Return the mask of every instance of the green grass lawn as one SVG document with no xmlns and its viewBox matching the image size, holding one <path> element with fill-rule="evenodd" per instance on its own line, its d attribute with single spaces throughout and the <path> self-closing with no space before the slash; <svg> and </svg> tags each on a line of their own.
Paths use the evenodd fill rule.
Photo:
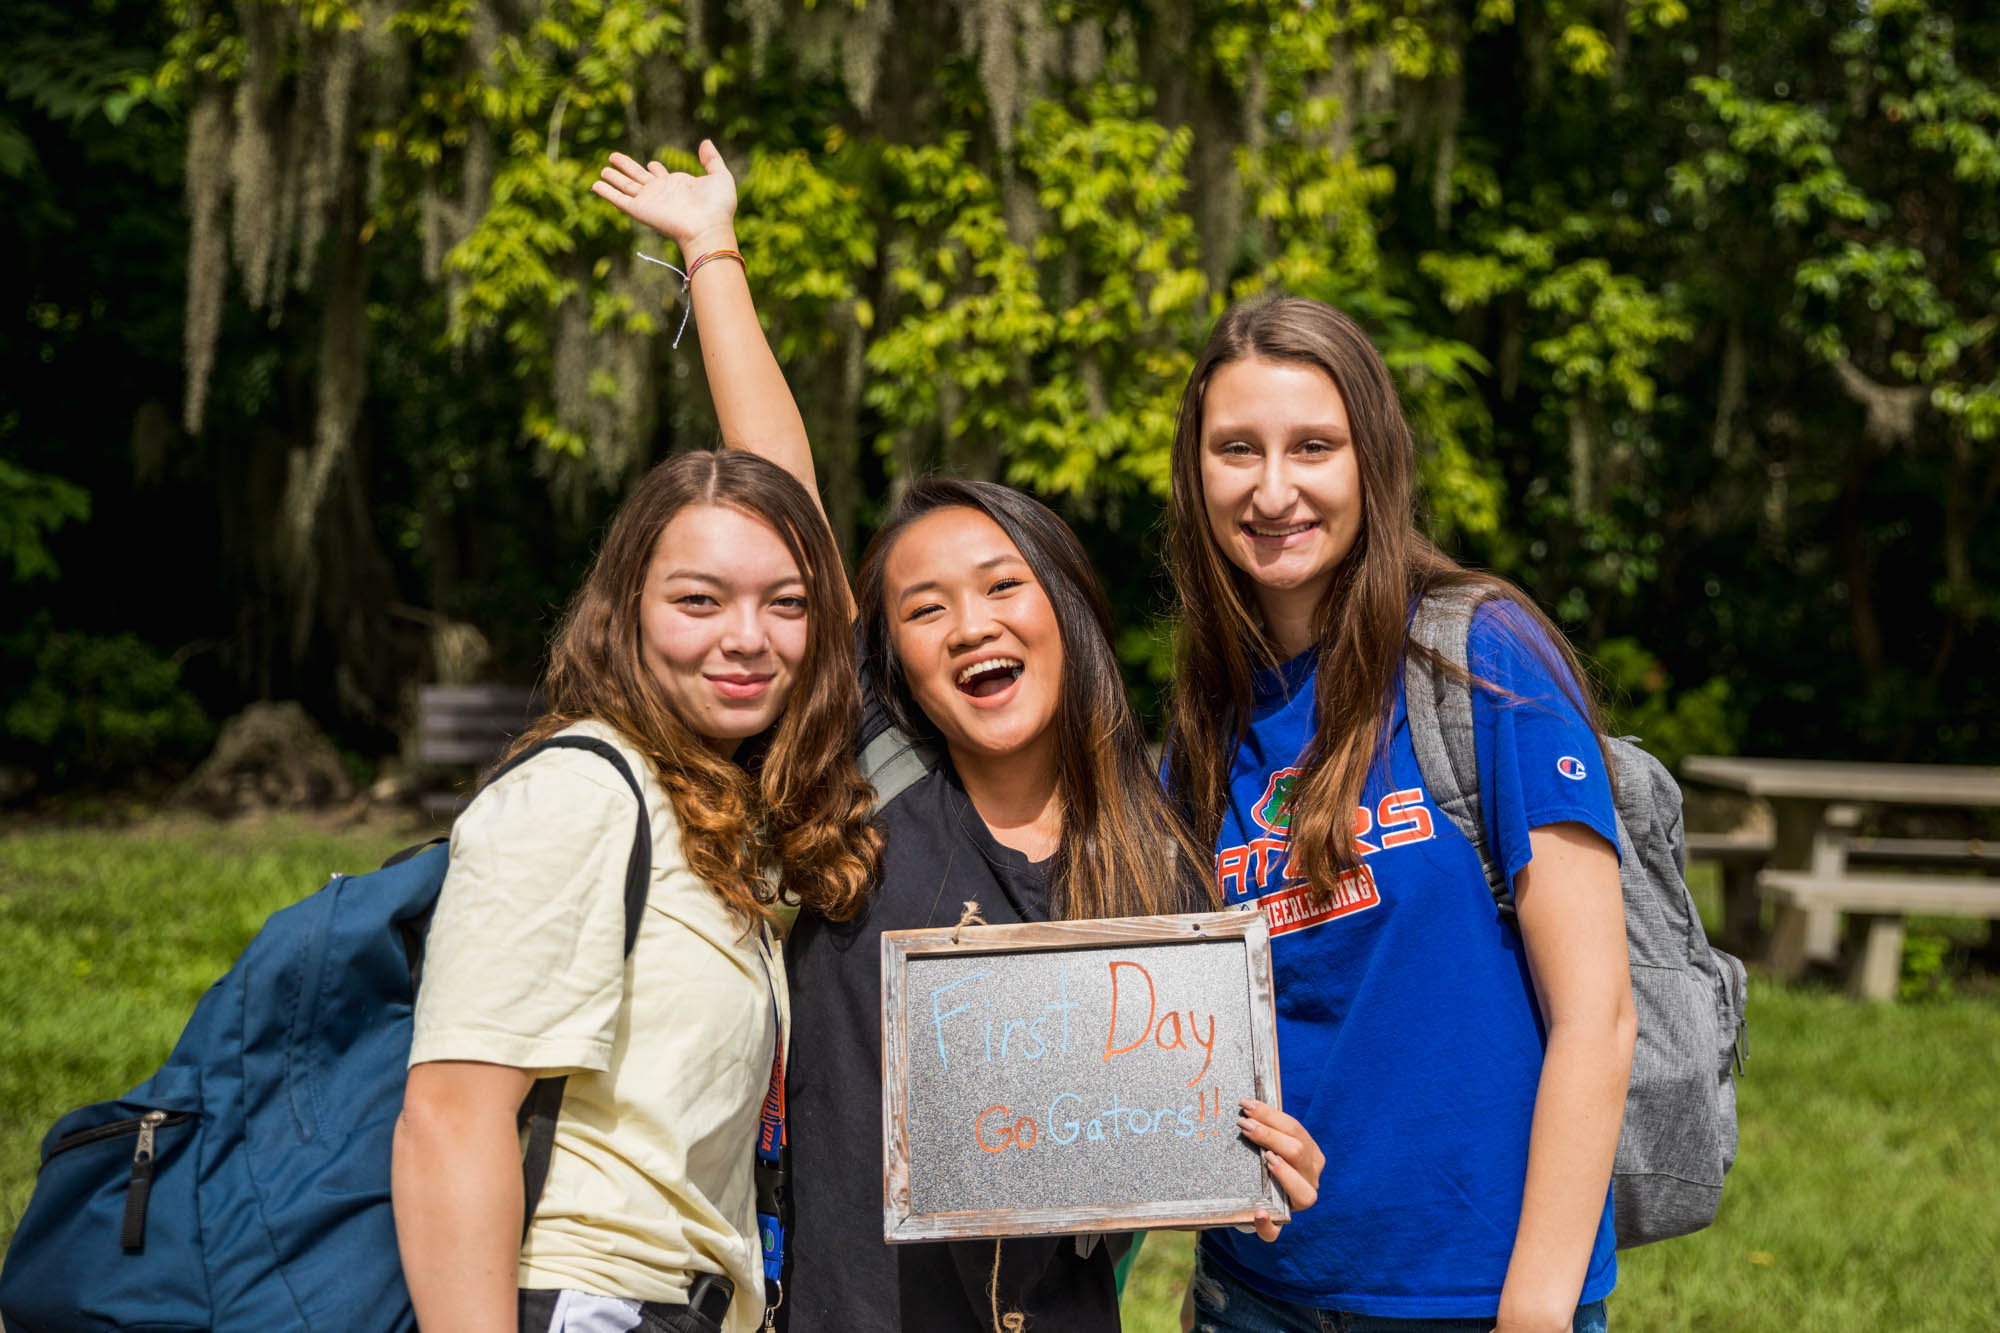
<svg viewBox="0 0 2000 1333">
<path fill-rule="evenodd" d="M 130 831 L 56 829 L 0 834 L 0 1114 L 0 1235 L 11 1235 L 32 1186 L 41 1135 L 60 1114 L 80 1104 L 116 1096 L 142 1080 L 163 1060 L 203 991 L 234 961 L 268 915 L 322 884 L 332 872 L 366 870 L 422 834 L 384 828 L 337 836 L 294 821 L 234 825 L 192 820 L 155 823 Z"/>
<path fill-rule="evenodd" d="M 1822 990 L 1752 985 L 1749 1070 L 1741 1084 L 1742 1150 L 1716 1225 L 1706 1232 L 1624 1255 L 1612 1318 L 1625 1330 L 1851 1331 L 2000 1329 L 2000 1002 L 1964 997 L 1873 1009 Z M 229 964 L 268 914 L 322 882 L 330 871 L 366 869 L 417 834 L 383 827 L 335 835 L 292 820 L 253 825 L 159 822 L 131 830 L 19 830 L 0 835 L 0 1229 L 9 1235 L 31 1189 L 41 1133 L 64 1109 L 125 1091 L 159 1064 L 203 989 Z M 1174 1331 L 1192 1238 L 1167 1232 L 1148 1240 L 1127 1293 L 1127 1327 L 1138 1333 Z"/>
<path fill-rule="evenodd" d="M 2000 1004 L 1974 999 L 1864 1008 L 1835 993 L 1752 984 L 1749 1062 L 1739 1088 L 1741 1145 L 1716 1224 L 1704 1232 L 1623 1254 L 1611 1307 L 1614 1327 L 1636 1330 L 1753 1330 L 1759 1333 L 1847 1333 L 1851 1330 L 2000 1330 Z M 1192 1238 L 1162 1234 L 1148 1239 L 1128 1290 L 1126 1327 L 1136 1333 L 1174 1332 Z"/>
</svg>

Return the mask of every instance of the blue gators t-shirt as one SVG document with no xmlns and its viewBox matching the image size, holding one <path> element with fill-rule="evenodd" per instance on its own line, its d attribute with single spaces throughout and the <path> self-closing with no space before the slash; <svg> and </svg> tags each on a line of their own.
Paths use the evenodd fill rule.
<svg viewBox="0 0 2000 1333">
<path fill-rule="evenodd" d="M 1289 788 L 1314 729 L 1314 655 L 1310 652 L 1258 677 L 1252 726 L 1231 768 L 1231 800 L 1218 841 L 1217 871 L 1227 904 L 1259 903 L 1270 925 L 1276 986 L 1283 1107 L 1311 1131 L 1327 1158 L 1315 1206 L 1295 1215 L 1274 1244 L 1227 1229 L 1204 1234 L 1205 1254 L 1252 1286 L 1282 1300 L 1385 1317 L 1487 1317 L 1495 1314 L 1515 1239 L 1545 1037 L 1518 931 L 1499 918 L 1474 849 L 1425 792 L 1398 684 L 1387 749 L 1353 821 L 1359 868 L 1343 877 L 1329 900 L 1315 902 L 1301 882 L 1287 879 Z M 1508 604 L 1490 604 L 1475 614 L 1468 647 L 1471 670 L 1515 698 L 1474 690 L 1474 717 L 1485 831 L 1509 880 L 1531 859 L 1530 829 L 1569 820 L 1586 824 L 1616 847 L 1614 806 L 1595 737 L 1553 678 L 1533 622 Z M 1609 1190 L 1579 1301 L 1604 1298 L 1616 1281 Z"/>
</svg>

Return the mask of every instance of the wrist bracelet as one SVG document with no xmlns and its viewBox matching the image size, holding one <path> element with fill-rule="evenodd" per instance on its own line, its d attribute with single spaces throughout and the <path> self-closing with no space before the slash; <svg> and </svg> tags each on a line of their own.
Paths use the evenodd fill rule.
<svg viewBox="0 0 2000 1333">
<path fill-rule="evenodd" d="M 731 248 L 719 248 L 703 252 L 689 264 L 686 274 L 686 284 L 691 284 L 693 276 L 707 263 L 715 259 L 730 259 L 743 266 L 747 273 L 747 264 L 739 251 Z"/>
<path fill-rule="evenodd" d="M 684 303 L 683 317 L 672 344 L 672 348 L 677 349 L 685 330 L 692 308 L 691 300 L 687 299 L 694 273 L 710 260 L 720 258 L 732 259 L 747 270 L 747 264 L 740 252 L 734 249 L 722 248 L 704 252 L 693 260 L 685 271 L 666 261 L 646 254 L 642 251 L 636 252 L 638 258 L 669 269 L 683 278 L 682 292 Z"/>
</svg>

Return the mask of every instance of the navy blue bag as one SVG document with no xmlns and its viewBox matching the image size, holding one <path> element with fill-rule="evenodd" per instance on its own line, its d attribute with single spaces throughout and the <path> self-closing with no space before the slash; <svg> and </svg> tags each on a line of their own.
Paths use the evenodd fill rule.
<svg viewBox="0 0 2000 1333">
<path fill-rule="evenodd" d="M 414 1330 L 415 1323 L 400 1267 L 390 1200 L 391 1143 L 403 1093 L 423 935 L 445 875 L 448 848 L 434 843 L 371 874 L 343 876 L 270 918 L 231 970 L 206 992 L 163 1068 L 123 1098 L 79 1108 L 60 1119 L 44 1139 L 37 1185 L 0 1269 L 0 1316 L 8 1333 L 69 1333 L 73 1330 Z M 649 822 L 639 783 L 614 746 L 585 737 L 556 737 L 515 756 L 507 769 L 548 748 L 584 749 L 611 761 L 639 799 L 636 832 L 627 871 L 625 949 L 629 956 L 642 913 L 652 860 Z M 524 1104 L 526 1211 L 531 1220 L 545 1177 L 564 1080 L 540 1079 Z"/>
</svg>

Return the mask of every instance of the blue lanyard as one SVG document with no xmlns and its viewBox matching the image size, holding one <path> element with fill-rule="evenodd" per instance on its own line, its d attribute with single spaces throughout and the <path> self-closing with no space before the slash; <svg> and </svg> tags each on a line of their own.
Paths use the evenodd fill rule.
<svg viewBox="0 0 2000 1333">
<path fill-rule="evenodd" d="M 758 1223 L 767 1289 L 766 1327 L 771 1327 L 771 1313 L 782 1301 L 782 1277 L 786 1215 L 788 1208 L 786 1177 L 788 1168 L 785 1114 L 784 1062 L 784 1032 L 766 956 L 767 984 L 770 988 L 776 1032 L 770 1083 L 760 1111 L 760 1127 L 756 1145 L 755 1179 Z"/>
</svg>

